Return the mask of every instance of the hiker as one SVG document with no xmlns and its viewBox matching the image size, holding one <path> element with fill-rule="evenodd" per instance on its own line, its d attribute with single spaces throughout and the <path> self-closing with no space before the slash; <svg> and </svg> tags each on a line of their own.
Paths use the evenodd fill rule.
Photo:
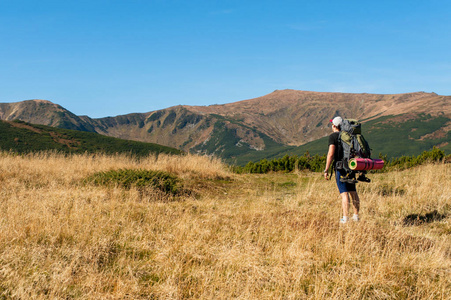
<svg viewBox="0 0 451 300">
<path fill-rule="evenodd" d="M 341 196 L 342 202 L 343 217 L 341 218 L 340 223 L 345 223 L 349 221 L 348 215 L 349 211 L 349 198 L 351 195 L 354 210 L 354 214 L 351 220 L 359 221 L 359 216 L 360 202 L 359 197 L 357 193 L 355 183 L 341 182 L 339 177 L 342 175 L 346 175 L 346 172 L 342 169 L 335 169 L 335 163 L 343 158 L 343 152 L 339 146 L 339 136 L 343 120 L 341 117 L 337 116 L 331 120 L 333 133 L 329 137 L 329 145 L 327 157 L 326 162 L 326 167 L 324 171 L 324 178 L 329 181 L 328 174 L 329 167 L 335 170 L 336 183 L 339 190 Z"/>
</svg>

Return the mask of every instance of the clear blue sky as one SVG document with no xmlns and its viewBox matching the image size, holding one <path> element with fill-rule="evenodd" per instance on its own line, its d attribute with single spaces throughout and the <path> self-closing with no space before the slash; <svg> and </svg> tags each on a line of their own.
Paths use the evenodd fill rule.
<svg viewBox="0 0 451 300">
<path fill-rule="evenodd" d="M 451 95 L 451 0 L 398 1 L 334 1 L 310 0 L 306 1 L 224 0 L 88 0 L 0 0 L 0 102 L 13 102 L 31 99 L 45 99 L 61 105 L 76 114 L 94 117 L 103 117 L 136 112 L 147 112 L 176 105 L 204 105 L 228 103 L 261 96 L 278 89 L 292 89 L 329 92 L 374 93 L 436 92 L 441 95 Z"/>
</svg>

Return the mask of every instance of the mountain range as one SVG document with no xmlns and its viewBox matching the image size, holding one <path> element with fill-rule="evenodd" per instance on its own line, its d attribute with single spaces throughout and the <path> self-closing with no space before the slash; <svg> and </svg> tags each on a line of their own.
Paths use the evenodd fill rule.
<svg viewBox="0 0 451 300">
<path fill-rule="evenodd" d="M 62 128 L 96 133 L 117 138 L 158 144 L 186 151 L 218 156 L 232 163 L 243 164 L 249 161 L 292 154 L 302 155 L 307 151 L 311 154 L 324 154 L 327 149 L 327 137 L 331 131 L 328 121 L 336 115 L 362 121 L 363 131 L 374 153 L 379 153 L 390 156 L 415 155 L 434 146 L 442 148 L 446 152 L 451 152 L 451 96 L 443 96 L 432 93 L 419 92 L 402 94 L 332 93 L 291 90 L 277 90 L 269 94 L 257 98 L 220 105 L 200 106 L 191 106 L 181 105 L 144 113 L 136 113 L 95 119 L 87 116 L 78 116 L 59 105 L 45 100 L 30 100 L 12 103 L 0 103 L 0 120 L 16 120 Z"/>
</svg>

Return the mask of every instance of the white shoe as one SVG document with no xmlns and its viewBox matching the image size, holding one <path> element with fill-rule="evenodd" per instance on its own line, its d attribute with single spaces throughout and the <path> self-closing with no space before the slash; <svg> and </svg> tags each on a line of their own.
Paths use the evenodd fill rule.
<svg viewBox="0 0 451 300">
<path fill-rule="evenodd" d="M 348 222 L 346 219 L 342 218 L 340 220 L 341 225 L 342 224 L 344 224 Z"/>
<path fill-rule="evenodd" d="M 359 220 L 359 216 L 357 215 L 353 215 L 352 220 L 356 222 L 360 221 Z"/>
</svg>

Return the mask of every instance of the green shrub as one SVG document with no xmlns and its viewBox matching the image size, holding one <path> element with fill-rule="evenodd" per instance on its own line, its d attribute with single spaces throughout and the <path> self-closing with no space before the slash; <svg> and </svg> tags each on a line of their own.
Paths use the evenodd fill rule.
<svg viewBox="0 0 451 300">
<path fill-rule="evenodd" d="M 402 156 L 398 158 L 394 158 L 389 161 L 386 161 L 383 169 L 388 170 L 395 168 L 400 169 L 405 169 L 410 168 L 421 165 L 427 163 L 431 163 L 443 161 L 445 158 L 445 152 L 437 147 L 433 147 L 433 149 L 429 151 L 425 151 L 421 154 L 417 156 Z"/>
<path fill-rule="evenodd" d="M 263 159 L 258 162 L 250 162 L 243 167 L 235 167 L 234 171 L 238 173 L 254 173 L 283 172 L 291 172 L 295 170 L 309 170 L 315 172 L 320 172 L 325 168 L 326 160 L 326 155 L 320 156 L 319 155 L 311 156 L 308 152 L 301 156 L 292 156 L 286 155 L 281 158 L 268 161 L 267 159 Z M 407 169 L 427 163 L 431 163 L 443 161 L 451 161 L 451 156 L 445 156 L 445 152 L 438 148 L 434 147 L 429 151 L 425 151 L 421 154 L 417 156 L 404 156 L 388 160 L 386 155 L 379 154 L 379 158 L 384 160 L 385 164 L 383 170 L 373 170 L 369 172 L 382 172 L 389 171 L 393 169 Z"/>
<path fill-rule="evenodd" d="M 321 156 L 317 155 L 311 157 L 308 152 L 302 156 L 292 156 L 286 155 L 281 158 L 268 161 L 266 158 L 258 162 L 250 162 L 243 167 L 236 167 L 235 170 L 238 173 L 255 173 L 282 172 L 291 172 L 295 170 L 308 170 L 318 172 L 325 168 L 324 167 L 326 160 L 325 155 Z"/>
<path fill-rule="evenodd" d="M 138 169 L 122 169 L 118 170 L 114 170 L 96 173 L 88 177 L 85 182 L 101 186 L 120 186 L 128 189 L 132 187 L 153 187 L 166 193 L 175 195 L 181 192 L 182 186 L 181 180 L 176 176 L 167 172 Z"/>
</svg>

